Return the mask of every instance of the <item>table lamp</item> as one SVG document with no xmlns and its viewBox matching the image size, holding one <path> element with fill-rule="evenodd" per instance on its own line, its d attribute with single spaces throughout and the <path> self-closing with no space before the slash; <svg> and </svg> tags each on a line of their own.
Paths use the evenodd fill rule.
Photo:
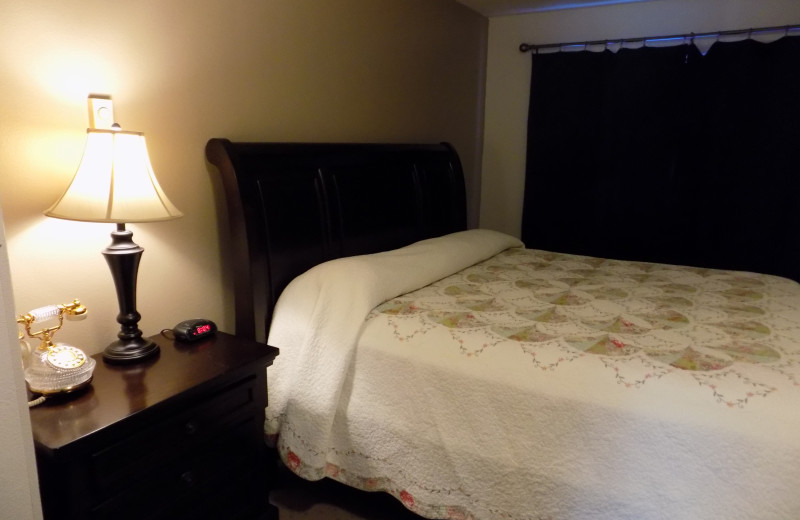
<svg viewBox="0 0 800 520">
<path fill-rule="evenodd" d="M 64 194 L 45 212 L 47 216 L 75 221 L 114 223 L 118 226 L 111 234 L 112 243 L 102 252 L 110 268 L 116 289 L 120 312 L 116 321 L 122 326 L 117 339 L 105 348 L 102 356 L 106 362 L 120 364 L 139 362 L 158 354 L 159 346 L 144 337 L 138 326 L 141 316 L 136 309 L 136 285 L 139 263 L 144 250 L 132 241 L 132 232 L 125 228 L 126 223 L 141 223 L 168 220 L 181 217 L 182 213 L 170 202 L 158 183 L 148 155 L 144 135 L 139 132 L 123 131 L 113 120 L 113 107 L 108 96 L 89 96 L 90 123 L 83 156 L 72 181 Z"/>
</svg>

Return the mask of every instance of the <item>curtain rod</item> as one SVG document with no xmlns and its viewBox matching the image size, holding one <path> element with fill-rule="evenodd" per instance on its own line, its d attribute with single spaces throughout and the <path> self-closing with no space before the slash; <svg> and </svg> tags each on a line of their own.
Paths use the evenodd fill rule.
<svg viewBox="0 0 800 520">
<path fill-rule="evenodd" d="M 578 42 L 541 44 L 531 44 L 523 43 L 519 45 L 519 52 L 526 52 L 532 51 L 537 52 L 541 49 L 550 49 L 577 46 L 620 44 L 643 42 L 646 46 L 647 42 L 662 41 L 676 39 L 689 39 L 726 36 L 733 35 L 748 35 L 748 37 L 754 33 L 767 32 L 778 32 L 783 31 L 788 35 L 789 31 L 800 29 L 800 25 L 787 25 L 781 26 L 734 30 L 720 31 L 702 33 L 692 33 L 653 37 L 642 37 L 607 40 L 582 41 Z"/>
</svg>

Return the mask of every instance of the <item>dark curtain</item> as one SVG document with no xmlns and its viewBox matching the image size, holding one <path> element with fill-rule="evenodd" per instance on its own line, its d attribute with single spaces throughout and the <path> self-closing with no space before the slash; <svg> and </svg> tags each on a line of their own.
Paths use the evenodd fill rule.
<svg viewBox="0 0 800 520">
<path fill-rule="evenodd" d="M 583 52 L 534 55 L 528 128 L 527 165 L 522 239 L 528 247 L 605 257 L 760 271 L 800 279 L 800 66 L 800 38 L 784 38 L 768 45 L 750 40 L 732 43 L 716 43 L 704 57 L 692 46 L 632 49 L 601 53 Z"/>
</svg>

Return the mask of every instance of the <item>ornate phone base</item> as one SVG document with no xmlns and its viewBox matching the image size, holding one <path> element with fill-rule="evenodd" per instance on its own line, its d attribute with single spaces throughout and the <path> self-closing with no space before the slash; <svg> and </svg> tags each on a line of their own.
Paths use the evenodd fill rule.
<svg viewBox="0 0 800 520">
<path fill-rule="evenodd" d="M 35 309 L 26 314 L 17 317 L 17 323 L 24 325 L 25 333 L 29 338 L 38 338 L 42 343 L 23 360 L 24 376 L 31 392 L 45 396 L 56 394 L 73 392 L 90 384 L 96 361 L 77 348 L 63 343 L 54 344 L 52 340 L 54 333 L 60 329 L 65 315 L 69 318 L 80 319 L 85 318 L 87 310 L 76 298 L 70 304 L 52 305 Z M 32 331 L 32 324 L 52 322 L 54 320 L 58 321 L 48 326 L 42 325 L 40 330 Z M 24 336 L 20 331 L 18 339 L 23 340 Z M 38 399 L 31 404 L 38 404 L 43 401 Z"/>
</svg>

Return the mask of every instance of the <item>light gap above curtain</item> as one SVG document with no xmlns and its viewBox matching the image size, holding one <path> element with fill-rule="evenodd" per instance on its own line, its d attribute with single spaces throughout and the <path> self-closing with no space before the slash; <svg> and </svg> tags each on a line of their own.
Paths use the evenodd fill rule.
<svg viewBox="0 0 800 520">
<path fill-rule="evenodd" d="M 627 38 L 578 42 L 539 44 L 522 43 L 519 47 L 520 52 L 550 53 L 561 52 L 577 52 L 581 51 L 600 52 L 607 50 L 615 53 L 624 48 L 631 49 L 646 47 L 664 47 L 691 44 L 695 45 L 702 55 L 705 55 L 715 42 L 732 42 L 750 39 L 764 43 L 769 43 L 787 36 L 800 36 L 800 25 L 789 25 L 785 26 L 758 28 L 700 33 L 693 33 L 663 36 Z"/>
</svg>

